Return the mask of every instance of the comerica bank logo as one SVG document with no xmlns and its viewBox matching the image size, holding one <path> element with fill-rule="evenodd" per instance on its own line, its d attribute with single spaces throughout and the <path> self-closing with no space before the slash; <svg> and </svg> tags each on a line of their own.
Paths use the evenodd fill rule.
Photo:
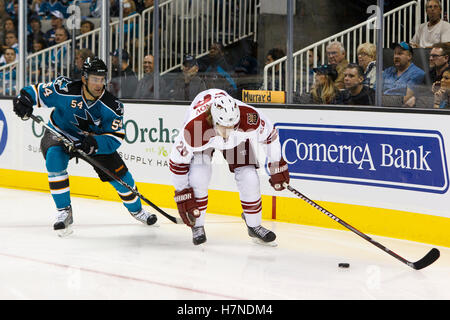
<svg viewBox="0 0 450 320">
<path fill-rule="evenodd" d="M 2 154 L 6 146 L 6 144 L 8 136 L 8 131 L 6 119 L 4 114 L 2 110 L 0 108 L 0 155 Z"/>
<path fill-rule="evenodd" d="M 295 178 L 396 188 L 436 193 L 445 193 L 448 189 L 448 172 L 443 138 L 439 131 L 388 128 L 300 124 L 282 123 L 277 123 L 283 156 L 289 165 L 290 177 Z"/>
</svg>

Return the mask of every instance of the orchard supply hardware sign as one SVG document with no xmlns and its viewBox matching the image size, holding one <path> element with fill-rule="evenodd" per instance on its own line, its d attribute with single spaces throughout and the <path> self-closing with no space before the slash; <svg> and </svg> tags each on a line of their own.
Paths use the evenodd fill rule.
<svg viewBox="0 0 450 320">
<path fill-rule="evenodd" d="M 446 193 L 449 187 L 447 162 L 445 154 L 443 137 L 439 131 L 372 127 L 362 127 L 284 123 L 277 123 L 282 149 L 283 156 L 289 165 L 290 175 L 295 178 L 396 188 L 435 193 Z"/>
</svg>

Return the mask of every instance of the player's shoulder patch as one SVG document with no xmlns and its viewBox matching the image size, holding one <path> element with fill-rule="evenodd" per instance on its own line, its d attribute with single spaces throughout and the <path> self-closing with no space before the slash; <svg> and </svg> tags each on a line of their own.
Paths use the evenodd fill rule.
<svg viewBox="0 0 450 320">
<path fill-rule="evenodd" d="M 119 116 L 123 116 L 124 112 L 124 106 L 122 102 L 112 94 L 106 90 L 100 100 L 104 105 L 110 109 L 116 114 Z"/>
<path fill-rule="evenodd" d="M 184 138 L 187 144 L 193 148 L 199 148 L 205 145 L 216 135 L 215 131 L 209 121 L 207 120 L 209 113 L 203 113 L 187 122 L 183 130 Z"/>
<path fill-rule="evenodd" d="M 55 90 L 58 94 L 65 95 L 81 95 L 81 81 L 74 81 L 66 77 L 62 76 L 59 76 L 54 82 L 54 86 Z"/>
<path fill-rule="evenodd" d="M 240 113 L 240 119 L 239 128 L 243 131 L 251 131 L 255 130 L 259 127 L 260 123 L 260 118 L 258 113 L 257 110 L 251 107 L 244 105 L 239 105 Z"/>
</svg>

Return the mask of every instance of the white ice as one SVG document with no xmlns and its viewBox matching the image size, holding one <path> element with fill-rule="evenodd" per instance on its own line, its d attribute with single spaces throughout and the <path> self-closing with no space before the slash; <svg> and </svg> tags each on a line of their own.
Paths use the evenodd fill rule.
<svg viewBox="0 0 450 320">
<path fill-rule="evenodd" d="M 55 212 L 53 201 L 48 193 L 0 188 L 0 299 L 187 299 L 192 300 L 215 299 L 425 299 L 450 299 L 450 248 L 440 247 L 441 257 L 434 264 L 420 271 L 414 270 L 349 231 L 340 231 L 264 220 L 263 225 L 276 231 L 278 247 L 268 247 L 255 244 L 249 238 L 243 221 L 237 217 L 209 214 L 206 219 L 207 243 L 197 247 L 191 243 L 191 230 L 183 225 L 177 225 L 159 215 L 160 228 L 144 226 L 132 218 L 120 203 L 84 198 L 72 197 L 74 219 L 73 234 L 66 238 L 59 238 L 52 229 Z M 409 260 L 416 261 L 426 254 L 433 246 L 409 241 L 373 236 L 379 242 Z M 340 262 L 350 263 L 350 269 L 337 268 Z M 175 210 L 165 209 L 169 214 L 176 215 Z"/>
</svg>

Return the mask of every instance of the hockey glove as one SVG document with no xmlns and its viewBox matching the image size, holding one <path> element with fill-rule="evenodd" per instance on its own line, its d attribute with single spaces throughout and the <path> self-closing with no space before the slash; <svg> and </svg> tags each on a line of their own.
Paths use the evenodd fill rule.
<svg viewBox="0 0 450 320">
<path fill-rule="evenodd" d="M 33 102 L 32 98 L 29 93 L 24 90 L 21 90 L 19 95 L 17 97 L 13 98 L 13 109 L 16 114 L 23 120 L 28 120 L 33 111 Z"/>
<path fill-rule="evenodd" d="M 277 191 L 280 191 L 285 189 L 283 185 L 283 183 L 289 183 L 290 180 L 289 175 L 288 165 L 287 164 L 283 158 L 282 158 L 277 162 L 269 163 L 269 168 L 271 179 L 270 177 L 269 182 L 273 188 Z"/>
<path fill-rule="evenodd" d="M 90 155 L 95 154 L 98 149 L 98 145 L 96 140 L 93 135 L 88 135 L 82 140 L 81 140 L 74 142 L 74 148 L 82 151 L 87 154 L 85 155 Z"/>
<path fill-rule="evenodd" d="M 180 216 L 185 224 L 192 228 L 195 224 L 195 220 L 200 217 L 200 211 L 198 210 L 198 206 L 194 196 L 193 188 L 187 188 L 180 191 L 175 191 L 175 195 L 174 199 L 177 204 L 178 209 Z"/>
</svg>

